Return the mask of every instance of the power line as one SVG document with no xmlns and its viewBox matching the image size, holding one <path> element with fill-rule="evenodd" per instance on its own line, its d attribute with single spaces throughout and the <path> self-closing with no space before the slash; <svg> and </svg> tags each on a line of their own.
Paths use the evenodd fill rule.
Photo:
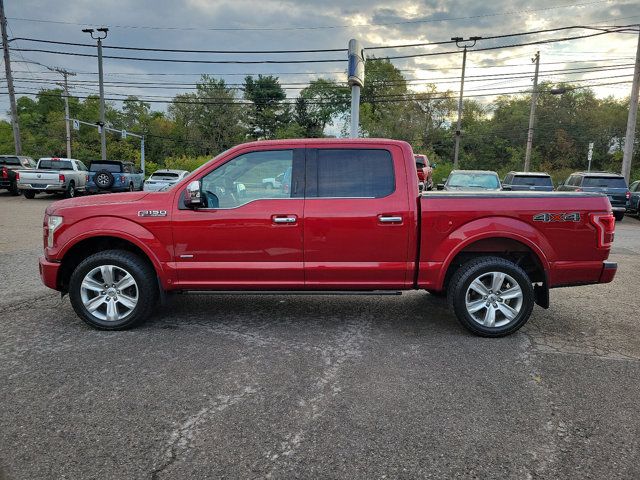
<svg viewBox="0 0 640 480">
<path fill-rule="evenodd" d="M 363 103 L 383 103 L 404 102 L 420 100 L 428 101 L 437 100 L 444 100 L 453 98 L 453 93 L 447 94 L 447 92 L 433 92 L 445 96 L 432 96 L 432 92 L 423 93 L 419 92 L 412 92 L 412 93 L 400 95 L 381 95 L 377 97 L 378 99 L 363 101 Z M 230 101 L 217 101 L 223 98 L 210 97 L 211 102 L 206 97 L 193 100 L 193 101 L 178 100 L 174 99 L 137 99 L 149 103 L 163 103 L 184 104 L 207 105 L 234 105 L 239 104 L 250 105 L 254 102 L 239 99 L 235 99 Z M 567 91 L 585 88 L 591 88 L 599 86 L 605 86 L 631 83 L 631 79 L 627 81 L 621 81 L 600 83 L 585 85 L 570 86 L 564 87 Z M 473 94 L 465 95 L 465 97 L 493 97 L 505 95 L 530 94 L 532 90 L 522 90 L 514 92 L 504 92 L 489 94 Z M 37 92 L 16 92 L 16 95 L 34 95 L 46 97 L 62 98 L 64 96 Z M 346 102 L 328 101 L 306 101 L 310 105 L 333 105 L 346 104 Z M 295 98 L 288 97 L 286 102 L 280 102 L 279 105 L 295 105 Z M 96 94 L 91 96 L 73 96 L 79 99 L 96 98 Z M 112 101 L 123 101 L 127 98 L 105 98 L 105 100 Z M 602 79 L 617 78 L 615 77 L 603 77 L 585 81 L 594 81 Z M 472 91 L 493 90 L 498 90 L 494 88 L 483 89 L 479 88 Z M 516 86 L 507 88 L 524 88 L 529 86 Z M 0 92 L 0 95 L 6 95 L 8 92 Z M 416 98 L 421 96 L 425 98 Z"/>
<path fill-rule="evenodd" d="M 182 63 L 203 64 L 293 64 L 316 63 L 343 63 L 345 59 L 313 59 L 291 60 L 209 60 L 183 59 L 154 58 L 144 57 L 112 56 L 104 55 L 103 58 L 119 60 L 124 60 L 154 62 Z M 561 38 L 549 39 L 523 43 L 471 49 L 469 51 L 477 52 L 519 47 L 533 45 L 549 44 L 554 43 L 594 37 L 618 32 L 625 27 L 620 27 L 617 29 L 599 31 L 595 33 Z M 61 55 L 88 57 L 95 58 L 96 54 L 91 54 L 76 52 L 68 52 L 52 50 L 19 48 L 10 48 L 10 50 L 22 52 L 34 52 Z M 459 53 L 458 49 L 448 51 L 383 57 L 386 59 L 402 59 L 455 54 Z"/>
</svg>

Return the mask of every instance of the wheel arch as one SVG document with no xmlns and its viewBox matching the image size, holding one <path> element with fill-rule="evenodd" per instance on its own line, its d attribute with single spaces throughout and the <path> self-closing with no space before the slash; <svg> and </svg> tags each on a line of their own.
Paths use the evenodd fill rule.
<svg viewBox="0 0 640 480">
<path fill-rule="evenodd" d="M 147 247 L 128 235 L 118 232 L 111 232 L 97 235 L 88 235 L 80 238 L 72 244 L 66 245 L 63 253 L 57 281 L 60 290 L 64 292 L 68 291 L 69 282 L 74 269 L 86 258 L 91 255 L 100 251 L 109 250 L 123 250 L 131 252 L 137 255 L 151 267 L 155 272 L 159 279 L 163 278 L 162 274 L 163 270 L 161 263 L 153 253 Z"/>
<path fill-rule="evenodd" d="M 443 263 L 438 282 L 441 290 L 446 290 L 449 282 L 456 270 L 463 264 L 474 258 L 490 255 L 500 257 L 512 261 L 523 268 L 533 283 L 541 283 L 546 286 L 549 267 L 549 261 L 540 247 L 525 237 L 511 232 L 492 232 L 475 236 L 467 239 L 450 252 Z"/>
</svg>

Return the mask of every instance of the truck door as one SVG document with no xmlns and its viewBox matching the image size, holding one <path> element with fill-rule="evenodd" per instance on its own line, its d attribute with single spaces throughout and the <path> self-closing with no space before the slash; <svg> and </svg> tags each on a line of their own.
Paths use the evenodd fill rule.
<svg viewBox="0 0 640 480">
<path fill-rule="evenodd" d="M 182 195 L 178 194 L 178 204 L 172 219 L 175 253 L 175 263 L 180 287 L 196 289 L 302 289 L 304 284 L 303 255 L 304 149 L 254 150 L 242 153 L 200 176 L 201 194 L 207 201 L 207 206 L 195 210 L 184 207 Z M 276 188 L 265 188 L 264 179 L 274 178 L 281 174 L 288 180 Z"/>
<path fill-rule="evenodd" d="M 306 180 L 307 184 L 304 220 L 305 284 L 307 289 L 389 289 L 400 288 L 412 281 L 408 273 L 413 267 L 415 252 L 408 252 L 409 240 L 416 223 L 409 205 L 406 170 L 402 149 L 394 145 L 376 148 L 369 145 L 354 149 L 353 144 L 347 147 L 311 148 L 307 150 Z M 411 167 L 415 169 L 412 158 Z"/>
</svg>

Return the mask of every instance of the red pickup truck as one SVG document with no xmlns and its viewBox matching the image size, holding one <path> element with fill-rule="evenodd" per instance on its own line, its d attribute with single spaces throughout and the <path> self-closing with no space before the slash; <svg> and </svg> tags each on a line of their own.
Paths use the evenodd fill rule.
<svg viewBox="0 0 640 480">
<path fill-rule="evenodd" d="M 356 291 L 372 293 L 418 289 L 446 295 L 461 324 L 477 335 L 496 337 L 514 332 L 528 320 L 535 302 L 545 308 L 549 307 L 549 288 L 611 282 L 618 266 L 607 260 L 613 240 L 615 222 L 608 199 L 605 195 L 584 193 L 474 192 L 436 192 L 419 195 L 414 155 L 408 143 L 382 139 L 304 139 L 244 143 L 221 154 L 166 191 L 136 192 L 62 200 L 48 206 L 44 220 L 44 255 L 39 262 L 44 285 L 69 294 L 73 308 L 82 319 L 96 328 L 113 330 L 126 328 L 145 320 L 170 291 L 302 291 L 313 293 Z M 291 168 L 291 174 L 283 188 L 265 190 L 261 181 Z"/>
</svg>

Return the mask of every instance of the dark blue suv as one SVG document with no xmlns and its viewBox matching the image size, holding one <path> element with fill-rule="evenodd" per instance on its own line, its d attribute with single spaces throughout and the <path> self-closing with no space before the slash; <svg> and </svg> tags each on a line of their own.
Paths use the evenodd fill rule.
<svg viewBox="0 0 640 480">
<path fill-rule="evenodd" d="M 600 192 L 606 194 L 610 201 L 616 221 L 621 221 L 624 217 L 627 206 L 630 196 L 630 192 L 625 179 L 622 175 L 614 173 L 602 172 L 575 172 L 566 180 L 564 184 L 558 187 L 558 191 L 593 192 Z"/>
</svg>

